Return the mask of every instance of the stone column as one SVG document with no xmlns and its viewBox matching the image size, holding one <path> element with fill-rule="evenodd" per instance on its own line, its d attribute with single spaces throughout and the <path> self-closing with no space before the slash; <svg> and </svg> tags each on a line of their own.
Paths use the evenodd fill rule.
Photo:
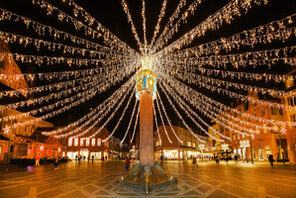
<svg viewBox="0 0 296 198">
<path fill-rule="evenodd" d="M 154 164 L 154 151 L 153 130 L 153 106 L 152 93 L 151 93 L 147 91 L 143 91 L 141 94 L 140 99 L 140 164 L 143 165 L 148 165 L 153 166 Z"/>
</svg>

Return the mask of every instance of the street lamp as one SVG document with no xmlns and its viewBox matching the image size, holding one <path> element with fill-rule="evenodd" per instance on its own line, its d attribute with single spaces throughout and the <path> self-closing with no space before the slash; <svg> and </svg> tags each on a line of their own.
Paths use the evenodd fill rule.
<svg viewBox="0 0 296 198">
<path fill-rule="evenodd" d="M 203 150 L 205 150 L 205 144 L 199 144 L 199 149 L 201 150 L 202 154 L 202 163 L 203 161 Z"/>
</svg>

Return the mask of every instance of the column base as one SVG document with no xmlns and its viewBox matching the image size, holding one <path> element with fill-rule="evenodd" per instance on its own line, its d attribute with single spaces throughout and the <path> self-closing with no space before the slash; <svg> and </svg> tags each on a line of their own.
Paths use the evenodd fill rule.
<svg viewBox="0 0 296 198">
<path fill-rule="evenodd" d="M 141 164 L 135 166 L 129 173 L 126 177 L 122 177 L 118 179 L 119 182 L 123 184 L 137 188 L 143 189 L 147 195 L 151 190 L 170 184 L 176 184 L 178 180 L 174 177 L 170 177 L 165 174 L 163 168 L 159 165 L 161 164 L 157 163 L 156 162 L 154 166 L 150 166 L 144 165 L 146 166 L 140 165 Z"/>
</svg>

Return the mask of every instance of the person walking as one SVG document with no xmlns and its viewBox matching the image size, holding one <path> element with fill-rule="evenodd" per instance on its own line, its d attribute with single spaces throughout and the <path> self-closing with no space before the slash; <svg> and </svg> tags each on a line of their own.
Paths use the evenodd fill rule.
<svg viewBox="0 0 296 198">
<path fill-rule="evenodd" d="M 125 169 L 128 171 L 129 170 L 130 160 L 129 156 L 127 156 L 125 165 Z"/>
<path fill-rule="evenodd" d="M 236 165 L 237 163 L 238 165 L 238 157 L 235 153 L 234 157 Z"/>
<path fill-rule="evenodd" d="M 282 152 L 283 161 L 283 165 L 286 166 L 285 164 L 286 160 L 286 157 L 285 152 Z"/>
<path fill-rule="evenodd" d="M 36 157 L 35 163 L 35 167 L 39 167 L 40 165 L 40 156 L 38 154 Z"/>
<path fill-rule="evenodd" d="M 268 157 L 268 159 L 270 163 L 271 167 L 273 167 L 273 155 L 271 153 Z"/>
<path fill-rule="evenodd" d="M 59 159 L 58 156 L 55 160 L 54 165 L 54 170 L 58 170 L 59 169 L 58 164 L 59 166 Z"/>
<path fill-rule="evenodd" d="M 197 167 L 197 163 L 196 158 L 197 157 L 193 156 L 192 161 L 193 167 L 193 171 L 195 171 Z"/>
<path fill-rule="evenodd" d="M 219 164 L 219 157 L 217 155 L 215 158 L 216 164 Z"/>
<path fill-rule="evenodd" d="M 92 155 L 92 165 L 94 161 L 94 155 Z"/>
</svg>

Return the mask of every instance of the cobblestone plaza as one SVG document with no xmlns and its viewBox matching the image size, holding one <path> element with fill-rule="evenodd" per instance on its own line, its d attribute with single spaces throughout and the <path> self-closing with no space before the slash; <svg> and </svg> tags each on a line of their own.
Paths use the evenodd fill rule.
<svg viewBox="0 0 296 198">
<path fill-rule="evenodd" d="M 272 168 L 265 164 L 252 166 L 254 165 L 243 163 L 237 165 L 230 162 L 229 165 L 223 164 L 216 165 L 210 162 L 200 163 L 198 168 L 194 171 L 190 160 L 186 162 L 172 161 L 164 162 L 163 166 L 169 175 L 177 178 L 179 183 L 152 190 L 150 194 L 146 195 L 143 189 L 137 189 L 122 185 L 117 182 L 118 178 L 127 175 L 123 161 L 111 161 L 107 162 L 95 162 L 94 164 L 86 162 L 79 163 L 75 162 L 70 162 L 65 164 L 61 164 L 59 171 L 54 171 L 53 166 L 49 164 L 29 171 L 10 173 L 2 173 L 0 184 L 0 198 L 15 197 L 39 198 L 54 197 L 72 198 L 95 197 L 185 197 L 286 197 L 296 197 L 296 174 L 295 167 L 284 167 L 280 164 Z"/>
</svg>

